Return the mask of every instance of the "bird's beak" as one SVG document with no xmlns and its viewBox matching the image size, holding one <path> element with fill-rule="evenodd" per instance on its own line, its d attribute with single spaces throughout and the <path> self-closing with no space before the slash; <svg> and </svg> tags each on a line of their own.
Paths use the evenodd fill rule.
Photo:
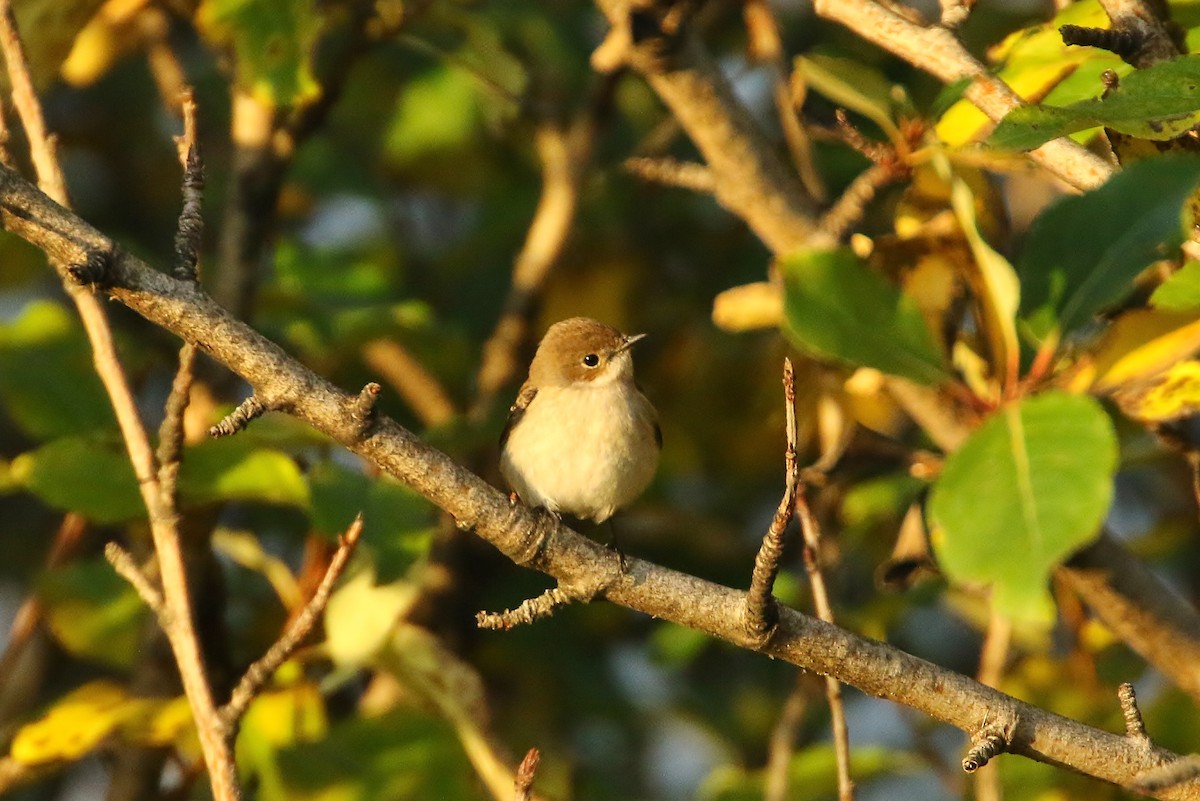
<svg viewBox="0 0 1200 801">
<path fill-rule="evenodd" d="M 639 334 L 627 336 L 622 344 L 618 347 L 614 353 L 619 353 L 628 350 L 635 344 L 647 336 L 644 332 Z"/>
</svg>

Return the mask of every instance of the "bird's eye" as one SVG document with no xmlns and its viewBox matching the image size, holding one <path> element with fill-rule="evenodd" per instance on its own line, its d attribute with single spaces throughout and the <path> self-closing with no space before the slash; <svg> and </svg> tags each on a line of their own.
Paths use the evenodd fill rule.
<svg viewBox="0 0 1200 801">
<path fill-rule="evenodd" d="M 589 368 L 593 368 L 599 365 L 600 360 L 598 355 L 594 353 L 587 353 L 582 359 L 582 363 Z"/>
</svg>

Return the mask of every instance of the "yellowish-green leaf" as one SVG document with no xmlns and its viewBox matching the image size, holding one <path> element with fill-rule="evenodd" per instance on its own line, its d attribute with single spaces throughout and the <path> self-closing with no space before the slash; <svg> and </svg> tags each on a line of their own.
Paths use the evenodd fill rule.
<svg viewBox="0 0 1200 801">
<path fill-rule="evenodd" d="M 1169 311 L 1183 311 L 1200 309 L 1200 261 L 1188 261 L 1157 288 L 1151 296 L 1150 303 L 1156 308 Z"/>
<path fill-rule="evenodd" d="M 258 798 L 286 799 L 285 780 L 278 759 L 279 751 L 290 746 L 321 739 L 328 732 L 328 722 L 323 697 L 318 687 L 309 681 L 300 681 L 281 689 L 266 691 L 259 695 L 250 706 L 242 722 L 236 744 L 236 754 L 240 770 L 258 784 Z"/>
<path fill-rule="evenodd" d="M 368 565 L 363 565 L 361 557 L 355 560 L 357 564 L 354 573 L 331 595 L 324 618 L 326 635 L 325 648 L 331 659 L 339 666 L 360 666 L 368 663 L 384 646 L 401 612 L 416 600 L 418 591 L 413 583 L 402 579 L 388 584 L 376 584 L 374 570 Z"/>
<path fill-rule="evenodd" d="M 1046 609 L 1049 574 L 1067 555 L 1093 538 L 1106 515 L 1112 495 L 1112 479 L 1117 457 L 1116 437 L 1109 418 L 1094 398 L 1052 392 L 1007 404 L 989 418 L 946 461 L 931 496 L 929 508 L 938 563 L 952 581 L 991 583 L 995 607 L 1009 616 L 1026 620 L 1041 619 Z"/>
<path fill-rule="evenodd" d="M 74 561 L 48 571 L 38 580 L 38 595 L 44 606 L 48 626 L 58 642 L 72 654 L 113 667 L 128 668 L 134 663 L 148 610 L 131 586 L 101 557 Z"/>
<path fill-rule="evenodd" d="M 185 504 L 199 504 L 226 501 L 254 501 L 307 508 L 310 501 L 308 485 L 293 458 L 286 453 L 256 446 L 252 441 L 238 438 L 222 438 L 203 442 L 185 451 L 180 476 L 180 494 Z"/>
<path fill-rule="evenodd" d="M 1118 86 L 1103 97 L 1080 100 L 1068 106 L 1030 105 L 1015 108 L 1002 120 L 988 140 L 989 145 L 1002 149 L 1029 150 L 1053 139 L 1096 126 L 1105 126 L 1136 138 L 1163 141 L 1183 135 L 1200 121 L 1200 99 L 1196 90 L 1200 85 L 1200 58 L 1185 56 L 1137 70 L 1124 78 Z"/>
<path fill-rule="evenodd" d="M 321 92 L 313 75 L 312 62 L 322 20 L 314 0 L 203 0 L 196 14 L 197 26 L 206 39 L 217 46 L 231 48 L 234 55 L 237 81 L 242 89 L 268 108 L 293 106 L 310 101 Z"/>
<path fill-rule="evenodd" d="M 1200 362 L 1190 360 L 1174 365 L 1163 373 L 1145 381 L 1137 382 L 1124 386 L 1114 395 L 1123 412 L 1129 416 L 1147 423 L 1160 424 L 1197 414 L 1200 410 Z"/>
<path fill-rule="evenodd" d="M 1015 270 L 1008 260 L 989 245 L 980 233 L 975 211 L 975 198 L 968 184 L 960 178 L 952 177 L 951 204 L 974 255 L 972 282 L 983 311 L 983 321 L 992 356 L 992 375 L 1006 385 L 1016 379 L 1019 366 L 1019 346 L 1016 328 L 1016 316 L 1020 302 L 1020 284 Z M 949 170 L 948 162 L 943 168 Z"/>
<path fill-rule="evenodd" d="M 1096 0 L 1086 0 L 1070 5 L 1049 22 L 1015 32 L 1009 36 L 989 54 L 990 60 L 1004 62 L 998 74 L 1023 100 L 1035 100 L 1044 96 L 1082 64 L 1099 58 L 1112 61 L 1093 48 L 1069 47 L 1064 45 L 1058 29 L 1065 23 L 1091 27 L 1109 27 L 1108 18 Z M 964 99 L 953 105 L 938 121 L 935 130 L 941 140 L 950 145 L 961 145 L 973 140 L 991 125 L 990 121 L 973 103 Z M 1100 69 L 1088 71 L 1098 74 Z"/>
<path fill-rule="evenodd" d="M 813 54 L 795 58 L 795 68 L 809 88 L 831 100 L 837 105 L 861 114 L 877 124 L 892 141 L 902 141 L 902 137 L 894 121 L 897 86 L 879 71 L 858 61 L 834 56 Z"/>
<path fill-rule="evenodd" d="M 1189 312 L 1176 312 L 1151 309 L 1128 312 L 1116 320 L 1109 328 L 1095 349 L 1093 360 L 1087 374 L 1093 377 L 1093 389 L 1098 392 L 1108 392 L 1123 384 L 1153 377 L 1200 350 L 1200 310 Z"/>
<path fill-rule="evenodd" d="M 79 687 L 54 703 L 42 717 L 20 728 L 12 740 L 10 756 L 22 765 L 33 766 L 77 760 L 111 737 L 117 737 L 126 742 L 151 746 L 169 745 L 192 730 L 190 709 L 185 698 L 147 698 L 131 696 L 123 686 L 107 680 L 97 680 Z"/>
</svg>

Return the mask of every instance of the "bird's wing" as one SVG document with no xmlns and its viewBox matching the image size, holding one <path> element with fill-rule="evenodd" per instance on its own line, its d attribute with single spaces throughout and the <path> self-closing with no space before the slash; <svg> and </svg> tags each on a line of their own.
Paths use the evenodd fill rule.
<svg viewBox="0 0 1200 801">
<path fill-rule="evenodd" d="M 531 385 L 527 382 L 521 389 L 514 403 L 510 408 L 510 412 L 506 423 L 500 437 L 499 444 L 500 449 L 503 450 L 512 431 L 524 415 L 525 411 L 536 395 L 538 391 L 537 387 Z"/>
</svg>

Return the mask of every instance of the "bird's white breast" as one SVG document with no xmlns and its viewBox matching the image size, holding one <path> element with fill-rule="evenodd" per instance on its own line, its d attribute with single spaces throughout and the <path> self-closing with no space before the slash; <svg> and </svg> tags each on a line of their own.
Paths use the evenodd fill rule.
<svg viewBox="0 0 1200 801">
<path fill-rule="evenodd" d="M 598 385 L 541 388 L 511 432 L 501 457 L 501 472 L 525 503 L 601 522 L 642 493 L 653 478 L 658 459 L 653 407 L 630 382 L 615 382 Z"/>
</svg>

